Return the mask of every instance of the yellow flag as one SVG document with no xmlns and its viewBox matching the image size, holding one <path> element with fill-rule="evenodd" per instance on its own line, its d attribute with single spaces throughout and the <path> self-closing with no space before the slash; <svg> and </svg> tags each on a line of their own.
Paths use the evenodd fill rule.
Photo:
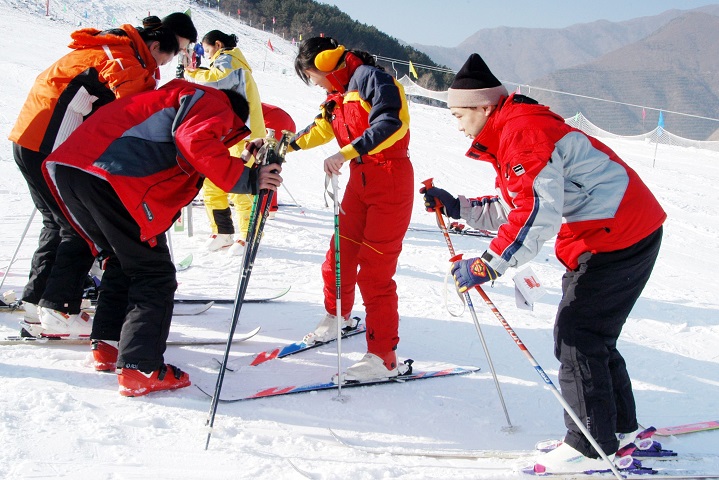
<svg viewBox="0 0 719 480">
<path fill-rule="evenodd" d="M 411 60 L 409 62 L 409 69 L 410 73 L 414 76 L 415 79 L 418 79 L 418 75 Z"/>
</svg>

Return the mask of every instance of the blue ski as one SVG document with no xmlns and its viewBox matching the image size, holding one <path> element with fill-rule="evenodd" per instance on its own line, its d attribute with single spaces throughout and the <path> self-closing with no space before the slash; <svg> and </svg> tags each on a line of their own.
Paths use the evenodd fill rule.
<svg viewBox="0 0 719 480">
<path fill-rule="evenodd" d="M 334 339 L 327 342 L 317 342 L 313 344 L 308 344 L 303 341 L 297 342 L 260 353 L 256 355 L 250 363 L 250 366 L 255 366 L 270 360 L 281 358 L 325 345 L 334 341 Z M 343 330 L 342 339 L 366 332 L 366 325 L 358 325 L 361 320 L 359 317 L 352 317 L 355 322 L 355 326 L 351 328 L 347 328 Z"/>
<path fill-rule="evenodd" d="M 347 388 L 385 384 L 394 383 L 403 383 L 411 381 L 418 380 L 468 374 L 478 371 L 480 367 L 455 367 L 442 370 L 416 371 L 411 370 L 406 374 L 388 379 L 363 382 L 354 382 L 341 384 L 343 389 Z M 262 398 L 326 390 L 333 390 L 338 388 L 338 384 L 331 382 L 303 385 L 292 385 L 267 388 L 249 396 L 231 399 L 218 399 L 223 403 L 231 403 Z M 198 386 L 198 389 L 208 396 L 212 397 L 212 394 L 207 392 Z M 412 360 L 407 360 L 405 363 L 411 364 Z"/>
</svg>

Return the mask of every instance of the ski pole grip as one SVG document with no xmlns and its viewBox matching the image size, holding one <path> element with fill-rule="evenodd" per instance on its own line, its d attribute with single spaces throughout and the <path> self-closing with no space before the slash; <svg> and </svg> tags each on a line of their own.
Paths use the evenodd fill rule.
<svg viewBox="0 0 719 480">
<path fill-rule="evenodd" d="M 425 193 L 428 189 L 433 188 L 433 178 L 430 178 L 422 182 L 425 188 Z M 435 197 L 435 210 L 439 209 L 444 206 L 443 205 L 439 198 Z"/>
<path fill-rule="evenodd" d="M 449 261 L 453 263 L 457 261 L 462 260 L 463 256 L 463 254 L 458 254 L 452 257 L 451 257 Z"/>
</svg>

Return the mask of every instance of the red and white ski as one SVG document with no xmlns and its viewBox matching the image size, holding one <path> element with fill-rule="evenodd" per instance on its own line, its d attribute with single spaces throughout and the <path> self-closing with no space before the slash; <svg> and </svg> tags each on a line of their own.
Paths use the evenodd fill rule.
<svg viewBox="0 0 719 480">
<path fill-rule="evenodd" d="M 707 421 L 705 422 L 701 422 L 681 425 L 657 428 L 654 435 L 667 436 L 678 435 L 706 431 L 715 429 L 719 429 L 719 421 Z"/>
</svg>

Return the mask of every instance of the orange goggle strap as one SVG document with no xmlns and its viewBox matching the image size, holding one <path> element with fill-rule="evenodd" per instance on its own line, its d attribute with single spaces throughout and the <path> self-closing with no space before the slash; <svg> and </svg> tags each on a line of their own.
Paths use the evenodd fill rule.
<svg viewBox="0 0 719 480">
<path fill-rule="evenodd" d="M 340 44 L 337 48 L 329 50 L 325 50 L 317 54 L 314 60 L 314 65 L 319 71 L 328 73 L 334 70 L 337 66 L 345 51 L 345 47 Z"/>
</svg>

